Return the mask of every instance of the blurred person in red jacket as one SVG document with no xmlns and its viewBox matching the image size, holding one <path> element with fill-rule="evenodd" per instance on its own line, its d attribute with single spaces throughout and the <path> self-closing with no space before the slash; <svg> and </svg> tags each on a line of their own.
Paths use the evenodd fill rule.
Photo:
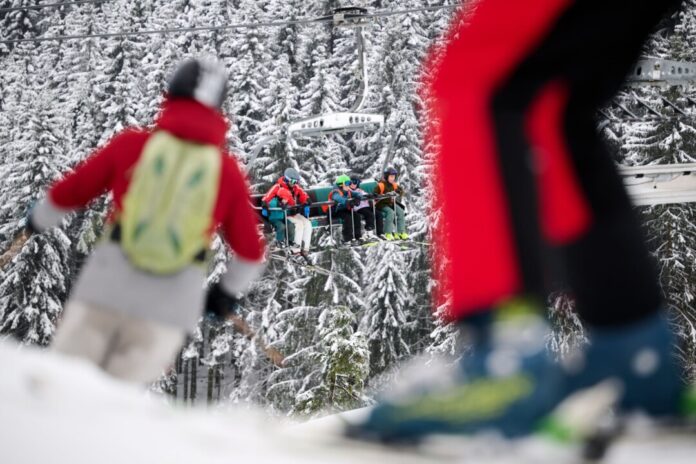
<svg viewBox="0 0 696 464">
<path fill-rule="evenodd" d="M 49 189 L 47 196 L 30 211 L 27 227 L 38 232 L 58 224 L 65 215 L 105 193 L 112 194 L 114 206 L 107 231 L 88 259 L 72 291 L 53 343 L 54 350 L 90 360 L 115 377 L 136 382 L 154 381 L 174 359 L 184 340 L 186 333 L 194 328 L 204 309 L 220 317 L 229 316 L 239 296 L 263 270 L 264 245 L 259 235 L 246 181 L 235 160 L 224 148 L 228 123 L 221 111 L 228 76 L 221 64 L 209 60 L 189 59 L 180 64 L 173 74 L 159 115 L 152 129 L 128 128 L 117 135 Z M 218 229 L 233 253 L 225 274 L 208 292 L 206 301 L 207 253 L 213 235 Z"/>
</svg>

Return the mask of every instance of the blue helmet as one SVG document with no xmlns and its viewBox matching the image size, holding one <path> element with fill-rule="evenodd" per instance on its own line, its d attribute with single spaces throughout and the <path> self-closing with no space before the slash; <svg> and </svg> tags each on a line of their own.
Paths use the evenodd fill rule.
<svg viewBox="0 0 696 464">
<path fill-rule="evenodd" d="M 391 167 L 389 167 L 385 169 L 383 173 L 383 177 L 385 180 L 391 175 L 398 176 L 398 172 L 395 168 Z"/>
</svg>

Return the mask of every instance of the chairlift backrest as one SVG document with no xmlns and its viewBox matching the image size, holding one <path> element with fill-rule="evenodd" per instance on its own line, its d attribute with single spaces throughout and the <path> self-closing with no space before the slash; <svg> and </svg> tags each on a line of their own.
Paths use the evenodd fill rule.
<svg viewBox="0 0 696 464">
<path fill-rule="evenodd" d="M 337 188 L 333 185 L 324 184 L 311 187 L 305 190 L 311 199 L 312 203 L 316 205 L 311 208 L 310 213 L 310 219 L 312 219 L 315 227 L 319 227 L 323 226 L 325 221 L 315 221 L 315 219 L 319 219 L 327 216 L 322 210 L 319 204 L 330 201 L 330 194 Z M 255 194 L 251 196 L 252 207 L 257 211 L 260 218 L 265 221 L 261 214 L 262 200 L 265 194 Z M 360 187 L 368 193 L 372 193 L 377 185 L 377 181 L 370 179 L 362 182 Z"/>
<path fill-rule="evenodd" d="M 333 23 L 335 27 L 364 27 L 370 25 L 372 20 L 367 15 L 368 11 L 366 8 L 358 7 L 343 7 L 334 9 L 333 14 Z"/>
</svg>

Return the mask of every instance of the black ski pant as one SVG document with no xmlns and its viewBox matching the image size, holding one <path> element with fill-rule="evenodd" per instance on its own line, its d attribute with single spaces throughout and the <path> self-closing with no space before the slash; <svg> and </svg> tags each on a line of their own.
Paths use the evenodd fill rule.
<svg viewBox="0 0 696 464">
<path fill-rule="evenodd" d="M 383 234 L 384 227 L 383 223 L 383 219 L 382 215 L 378 212 L 377 216 L 373 210 L 372 205 L 362 208 L 353 212 L 363 218 L 365 222 L 365 230 L 369 231 L 371 230 L 375 230 L 377 235 Z"/>
<path fill-rule="evenodd" d="M 341 209 L 334 214 L 334 217 L 342 221 L 342 237 L 344 241 L 349 241 L 355 239 L 362 239 L 362 234 L 360 214 L 351 214 L 351 210 Z"/>
<path fill-rule="evenodd" d="M 533 2 L 510 2 L 503 0 L 482 0 L 470 19 L 448 45 L 433 85 L 441 148 L 437 162 L 439 190 L 443 196 L 445 259 L 449 261 L 449 284 L 454 304 L 452 319 L 459 319 L 489 309 L 516 295 L 536 295 L 542 298 L 557 285 L 559 274 L 573 293 L 581 317 L 592 326 L 622 325 L 653 315 L 662 305 L 656 270 L 646 247 L 640 224 L 618 175 L 611 154 L 596 129 L 596 111 L 617 92 L 641 50 L 644 41 L 663 16 L 681 2 L 674 0 L 540 0 Z M 461 173 L 466 173 L 467 182 L 461 182 Z"/>
</svg>

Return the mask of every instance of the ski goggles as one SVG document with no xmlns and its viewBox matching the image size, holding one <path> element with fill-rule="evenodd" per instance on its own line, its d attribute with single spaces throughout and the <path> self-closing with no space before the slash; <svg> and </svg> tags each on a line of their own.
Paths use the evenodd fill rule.
<svg viewBox="0 0 696 464">
<path fill-rule="evenodd" d="M 290 186 L 292 186 L 296 185 L 299 181 L 296 179 L 288 179 L 287 181 Z"/>
<path fill-rule="evenodd" d="M 361 181 L 359 180 L 351 180 L 351 185 L 356 185 L 354 186 L 359 187 L 361 183 Z"/>
</svg>

